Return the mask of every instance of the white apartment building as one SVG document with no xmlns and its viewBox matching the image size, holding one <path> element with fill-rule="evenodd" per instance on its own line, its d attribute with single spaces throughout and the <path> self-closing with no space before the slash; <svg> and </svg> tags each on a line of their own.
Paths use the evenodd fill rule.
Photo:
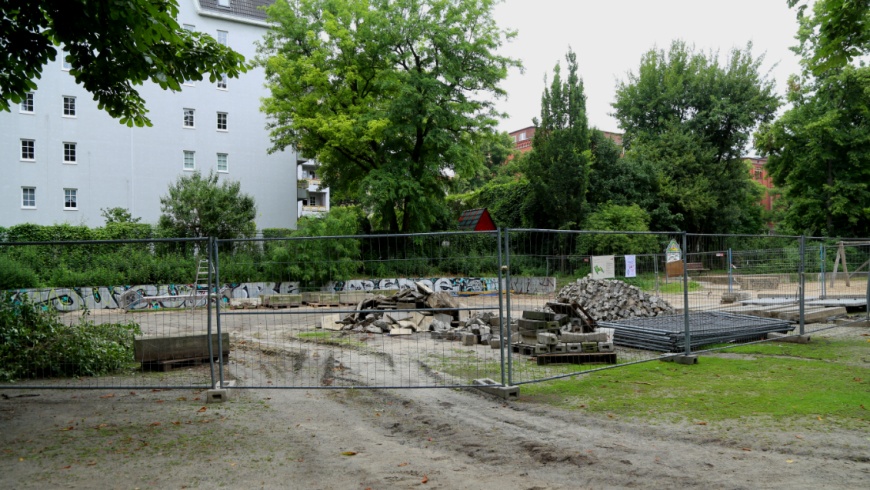
<svg viewBox="0 0 870 490">
<path fill-rule="evenodd" d="M 45 67 L 37 89 L 17 108 L 0 114 L 0 167 L 4 172 L 0 184 L 0 227 L 29 223 L 45 225 L 64 223 L 102 226 L 101 208 L 124 207 L 147 223 L 156 223 L 160 214 L 159 198 L 167 193 L 168 186 L 184 173 L 216 171 L 220 178 L 240 181 L 242 191 L 253 196 L 257 206 L 256 228 L 295 228 L 299 210 L 296 196 L 297 172 L 304 172 L 306 165 L 297 165 L 297 156 L 292 150 L 268 154 L 270 144 L 265 115 L 260 112 L 260 98 L 268 95 L 263 68 L 252 69 L 237 79 L 228 79 L 212 83 L 206 80 L 186 84 L 180 92 L 165 91 L 150 82 L 138 88 L 146 103 L 154 127 L 128 128 L 98 109 L 90 94 L 76 84 L 60 56 Z M 271 0 L 179 0 L 179 23 L 186 28 L 210 34 L 251 60 L 256 54 L 255 44 L 267 30 L 265 14 L 259 7 L 270 4 Z M 307 206 L 328 208 L 328 193 L 317 188 Z"/>
<path fill-rule="evenodd" d="M 297 214 L 299 217 L 306 216 L 319 216 L 328 212 L 330 208 L 330 195 L 329 188 L 321 187 L 321 181 L 318 172 L 319 164 L 314 160 L 307 159 L 300 155 L 297 159 L 298 168 L 297 177 L 297 181 L 299 185 Z"/>
</svg>

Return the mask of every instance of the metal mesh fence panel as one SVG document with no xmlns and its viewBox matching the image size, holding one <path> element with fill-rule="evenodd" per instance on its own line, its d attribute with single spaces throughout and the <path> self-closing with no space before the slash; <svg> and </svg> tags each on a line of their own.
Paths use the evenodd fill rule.
<svg viewBox="0 0 870 490">
<path fill-rule="evenodd" d="M 590 336 L 591 325 L 630 315 L 670 318 L 678 324 L 683 320 L 671 303 L 682 289 L 682 284 L 669 274 L 665 251 L 671 241 L 680 239 L 680 235 L 661 233 L 566 232 L 547 230 L 507 230 L 505 239 L 510 283 L 515 286 L 542 274 L 555 285 L 551 290 L 522 291 L 512 287 L 507 303 L 506 319 L 512 331 L 507 361 L 511 384 L 518 384 L 569 376 L 589 371 L 660 358 L 663 352 L 633 346 L 619 338 L 619 333 L 608 327 L 597 328 L 596 332 L 605 332 L 607 339 Z"/>
<path fill-rule="evenodd" d="M 235 285 L 220 307 L 219 329 L 230 336 L 230 358 L 220 375 L 244 388 L 317 388 L 376 387 L 409 388 L 471 386 L 475 379 L 489 378 L 501 384 L 501 347 L 490 342 L 499 333 L 499 233 L 465 233 L 319 237 L 224 242 L 236 252 L 219 254 L 219 280 Z"/>
<path fill-rule="evenodd" d="M 220 355 L 208 350 L 209 308 L 207 297 L 209 288 L 207 240 L 170 240 L 86 241 L 0 243 L 0 261 L 3 269 L 0 308 L 1 343 L 0 388 L 132 388 L 209 387 L 213 383 L 210 360 Z"/>
</svg>

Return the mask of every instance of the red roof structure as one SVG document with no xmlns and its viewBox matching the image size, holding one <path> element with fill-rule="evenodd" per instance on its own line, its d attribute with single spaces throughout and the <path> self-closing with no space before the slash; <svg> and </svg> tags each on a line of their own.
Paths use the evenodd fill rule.
<svg viewBox="0 0 870 490">
<path fill-rule="evenodd" d="M 486 208 L 479 208 L 464 211 L 459 218 L 458 230 L 489 231 L 496 230 L 497 228 Z"/>
</svg>

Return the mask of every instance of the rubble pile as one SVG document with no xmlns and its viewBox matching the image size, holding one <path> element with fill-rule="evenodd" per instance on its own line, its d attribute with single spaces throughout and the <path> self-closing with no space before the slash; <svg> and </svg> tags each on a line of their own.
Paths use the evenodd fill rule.
<svg viewBox="0 0 870 490">
<path fill-rule="evenodd" d="M 630 285 L 622 281 L 605 279 L 599 280 L 586 277 L 564 287 L 558 293 L 558 302 L 571 305 L 591 321 L 609 321 L 619 319 L 637 317 L 652 317 L 675 313 L 674 308 L 664 299 L 644 292 L 635 286 Z"/>
<path fill-rule="evenodd" d="M 336 315 L 323 316 L 321 327 L 326 329 L 394 335 L 409 335 L 416 332 L 432 332 L 433 337 L 452 340 L 462 340 L 465 345 L 488 343 L 492 337 L 492 325 L 498 326 L 498 316 L 495 312 L 470 313 L 463 304 L 446 292 L 434 292 L 422 282 L 417 282 L 414 289 L 402 289 L 391 296 L 377 295 L 369 295 L 357 304 L 355 311 L 341 318 Z M 423 311 L 404 311 L 417 309 Z"/>
</svg>

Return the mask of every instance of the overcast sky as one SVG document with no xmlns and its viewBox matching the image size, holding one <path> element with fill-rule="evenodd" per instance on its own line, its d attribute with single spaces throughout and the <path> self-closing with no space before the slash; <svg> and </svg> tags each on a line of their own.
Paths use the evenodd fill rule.
<svg viewBox="0 0 870 490">
<path fill-rule="evenodd" d="M 587 112 L 590 125 L 606 131 L 621 131 L 611 114 L 617 80 L 624 80 L 628 71 L 637 72 L 641 55 L 655 46 L 667 49 L 673 39 L 681 39 L 703 50 L 718 50 L 723 57 L 734 47 L 743 47 L 752 40 L 754 56 L 766 55 L 761 69 L 775 79 L 778 94 L 782 95 L 788 75 L 799 72 L 798 57 L 787 48 L 795 44 L 796 21 L 794 12 L 787 8 L 786 0 L 508 0 L 496 7 L 495 16 L 499 26 L 518 30 L 518 36 L 502 49 L 500 53 L 522 60 L 525 73 L 513 70 L 501 86 L 508 92 L 508 99 L 498 101 L 499 110 L 510 115 L 499 124 L 499 130 L 511 131 L 532 125 L 532 118 L 540 116 L 540 100 L 544 87 L 544 75 L 551 76 L 553 68 L 564 56 L 570 45 L 576 53 L 587 99 Z"/>
</svg>

